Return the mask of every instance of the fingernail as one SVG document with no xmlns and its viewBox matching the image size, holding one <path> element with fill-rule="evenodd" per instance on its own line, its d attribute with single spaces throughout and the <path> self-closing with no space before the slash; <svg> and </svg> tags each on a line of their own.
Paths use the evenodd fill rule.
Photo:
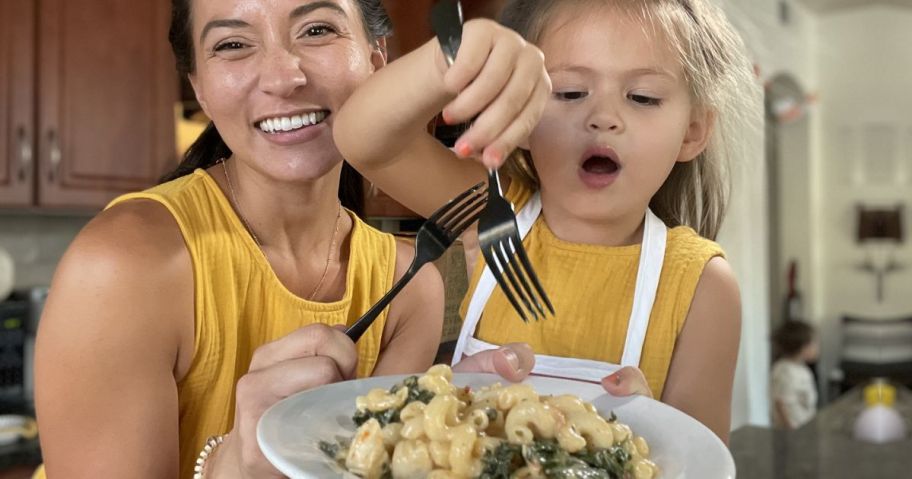
<svg viewBox="0 0 912 479">
<path fill-rule="evenodd" d="M 502 159 L 502 155 L 499 151 L 490 149 L 486 149 L 483 154 L 484 158 L 484 162 L 487 167 L 492 168 L 497 168 L 500 164 Z"/>
<path fill-rule="evenodd" d="M 443 120 L 445 124 L 450 125 L 452 124 L 452 121 L 450 115 L 445 111 L 444 110 L 441 114 Z"/>
<path fill-rule="evenodd" d="M 614 373 L 613 373 L 606 378 L 608 382 L 612 383 L 618 387 L 621 383 L 622 377 L 619 371 Z"/>
<path fill-rule="evenodd" d="M 519 358 L 515 351 L 509 348 L 502 348 L 501 350 L 503 353 L 504 357 L 510 365 L 512 369 L 518 371 L 520 367 Z"/>
<path fill-rule="evenodd" d="M 455 146 L 455 150 L 460 157 L 466 157 L 470 156 L 472 152 L 472 148 L 467 141 L 463 140 L 459 140 Z"/>
</svg>

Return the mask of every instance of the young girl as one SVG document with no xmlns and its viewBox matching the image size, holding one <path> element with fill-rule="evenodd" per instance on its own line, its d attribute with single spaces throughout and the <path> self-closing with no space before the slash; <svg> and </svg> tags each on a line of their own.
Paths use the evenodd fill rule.
<svg viewBox="0 0 912 479">
<path fill-rule="evenodd" d="M 499 166 L 517 145 L 523 154 L 510 157 L 504 189 L 515 207 L 526 250 L 558 313 L 554 318 L 523 325 L 477 256 L 477 232 L 465 234 L 466 252 L 471 284 L 463 305 L 464 323 L 454 359 L 512 341 L 529 342 L 537 354 L 533 373 L 599 382 L 614 394 L 637 392 L 654 396 L 700 420 L 724 440 L 728 437 L 732 385 L 740 332 L 740 301 L 736 282 L 719 246 L 713 242 L 725 212 L 727 181 L 725 161 L 738 158 L 742 131 L 760 118 L 759 90 L 740 40 L 718 8 L 703 0 L 516 0 L 507 4 L 502 19 L 514 32 L 487 21 L 467 21 L 456 62 L 448 69 L 436 39 L 374 74 L 345 104 L 336 121 L 335 137 L 342 154 L 378 186 L 415 211 L 426 214 L 469 185 L 486 177 L 483 165 L 458 158 L 477 156 L 484 166 Z M 425 132 L 424 126 L 441 108 L 447 123 L 475 120 L 450 152 Z"/>
</svg>

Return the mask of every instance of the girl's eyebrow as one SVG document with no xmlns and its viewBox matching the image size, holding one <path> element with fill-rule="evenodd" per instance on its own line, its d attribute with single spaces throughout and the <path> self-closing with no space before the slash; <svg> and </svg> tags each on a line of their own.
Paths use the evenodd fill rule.
<svg viewBox="0 0 912 479">
<path fill-rule="evenodd" d="M 289 19 L 294 20 L 320 9 L 329 9 L 347 18 L 346 13 L 343 8 L 334 2 L 324 0 L 309 3 L 298 6 L 289 14 Z M 200 36 L 200 43 L 203 43 L 206 36 L 210 31 L 216 28 L 242 28 L 251 26 L 246 21 L 238 19 L 217 19 L 207 23 L 203 29 Z"/>
</svg>

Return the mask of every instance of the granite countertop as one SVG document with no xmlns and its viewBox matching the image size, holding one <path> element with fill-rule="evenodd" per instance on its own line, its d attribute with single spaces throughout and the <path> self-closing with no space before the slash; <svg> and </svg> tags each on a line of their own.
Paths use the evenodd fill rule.
<svg viewBox="0 0 912 479">
<path fill-rule="evenodd" d="M 852 435 L 855 419 L 865 407 L 861 387 L 851 390 L 821 410 L 811 422 L 794 431 L 782 431 L 764 427 L 746 426 L 733 432 L 730 441 L 730 448 L 736 464 L 738 479 L 802 479 L 823 478 L 832 479 L 887 478 L 912 477 L 912 436 L 907 436 L 904 440 L 886 444 L 873 444 L 855 440 Z M 908 389 L 898 388 L 895 407 L 907 421 L 907 431 L 912 432 L 910 425 L 912 418 L 912 393 Z"/>
</svg>

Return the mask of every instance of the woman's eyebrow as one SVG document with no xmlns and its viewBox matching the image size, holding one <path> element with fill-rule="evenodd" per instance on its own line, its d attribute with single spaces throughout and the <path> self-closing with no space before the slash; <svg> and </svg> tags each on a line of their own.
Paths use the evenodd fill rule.
<svg viewBox="0 0 912 479">
<path fill-rule="evenodd" d="M 345 10 L 340 6 L 332 1 L 324 1 L 313 2 L 298 6 L 289 14 L 289 18 L 293 20 L 320 9 L 329 9 L 347 18 Z M 239 19 L 217 19 L 207 23 L 203 29 L 200 36 L 200 43 L 203 43 L 206 36 L 210 31 L 216 28 L 240 28 L 249 27 L 251 24 Z"/>
<path fill-rule="evenodd" d="M 203 29 L 200 36 L 200 44 L 202 44 L 207 34 L 212 30 L 216 28 L 241 28 L 250 26 L 247 22 L 237 19 L 220 19 L 216 20 L 213 20 L 207 23 Z"/>
<path fill-rule="evenodd" d="M 345 10 L 339 5 L 333 2 L 323 0 L 325 1 L 317 1 L 298 6 L 289 14 L 289 18 L 293 20 L 317 10 L 324 8 L 330 9 L 343 16 L 343 17 L 347 17 Z"/>
</svg>

